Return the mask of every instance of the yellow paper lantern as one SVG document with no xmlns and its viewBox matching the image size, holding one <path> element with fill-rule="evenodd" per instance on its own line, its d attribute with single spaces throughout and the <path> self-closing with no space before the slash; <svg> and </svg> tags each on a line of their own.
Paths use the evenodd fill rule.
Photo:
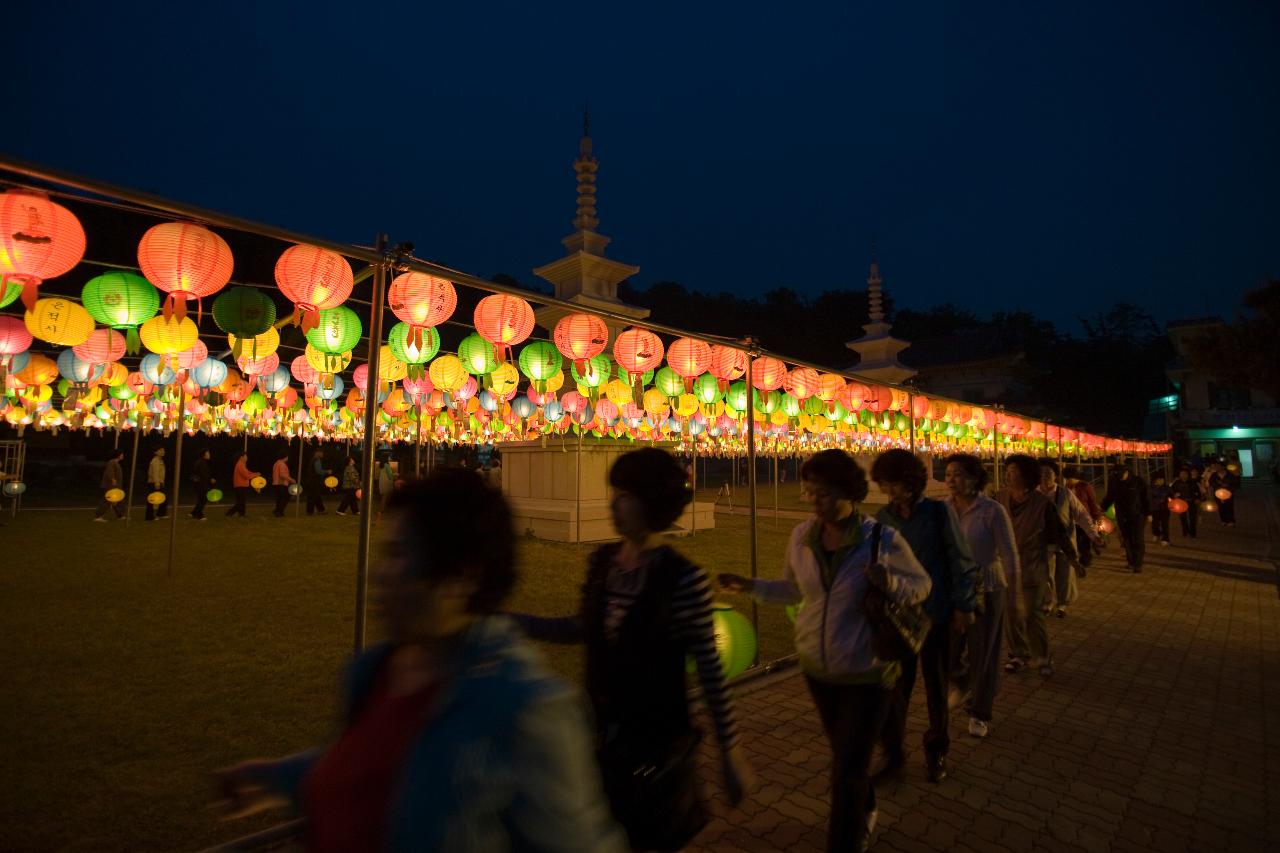
<svg viewBox="0 0 1280 853">
<path fill-rule="evenodd" d="M 338 486 L 339 482 L 338 478 L 333 476 L 327 476 L 324 481 L 324 485 L 328 488 L 335 488 Z"/>
<path fill-rule="evenodd" d="M 94 329 L 94 322 L 91 315 L 80 305 L 70 300 L 59 297 L 38 299 L 33 309 L 25 314 L 24 321 L 27 329 L 36 338 L 60 346 L 77 346 L 87 341 Z"/>
<path fill-rule="evenodd" d="M 562 369 L 554 374 L 545 381 L 545 393 L 551 394 L 557 392 L 563 387 L 565 380 L 565 375 Z"/>
<path fill-rule="evenodd" d="M 500 397 L 504 397 L 517 388 L 520 376 L 517 367 L 511 361 L 502 364 L 488 376 L 488 386 L 492 393 Z"/>
<path fill-rule="evenodd" d="M 229 333 L 227 337 L 234 358 L 238 360 L 244 355 L 256 361 L 264 359 L 277 352 L 280 344 L 280 336 L 278 331 L 273 327 L 258 336 L 240 338 Z"/>
<path fill-rule="evenodd" d="M 326 354 L 316 349 L 308 342 L 304 352 L 308 364 L 314 369 L 323 374 L 336 374 L 346 369 L 352 359 L 352 355 L 350 351 L 338 354 Z"/>
<path fill-rule="evenodd" d="M 260 476 L 258 476 L 251 479 L 250 482 L 251 487 L 256 491 L 261 491 L 266 485 L 266 479 Z"/>
<path fill-rule="evenodd" d="M 147 502 L 154 506 L 158 506 L 166 501 L 166 496 L 164 492 L 158 491 L 153 491 L 147 495 Z"/>
<path fill-rule="evenodd" d="M 697 397 L 692 394 L 684 394 L 678 397 L 673 408 L 676 413 L 683 417 L 687 417 L 698 411 L 699 403 Z"/>
<path fill-rule="evenodd" d="M 166 317 L 159 315 L 142 324 L 138 330 L 142 343 L 150 352 L 161 355 L 168 355 L 186 351 L 192 347 L 198 339 L 199 333 L 196 323 L 188 318 Z"/>
<path fill-rule="evenodd" d="M 393 382 L 399 381 L 407 377 L 408 366 L 396 357 L 389 346 L 384 345 L 379 348 L 380 355 L 378 375 L 382 381 Z"/>
<path fill-rule="evenodd" d="M 621 407 L 633 402 L 633 390 L 631 385 L 619 379 L 614 379 L 605 384 L 604 391 L 606 397 L 617 406 Z"/>
<path fill-rule="evenodd" d="M 446 354 L 438 357 L 431 362 L 428 371 L 429 376 L 437 389 L 447 392 L 455 392 L 464 386 L 468 378 L 468 374 L 460 359 L 456 355 Z"/>
<path fill-rule="evenodd" d="M 117 503 L 124 499 L 125 493 L 122 489 L 114 488 L 107 491 L 104 496 L 106 501 L 110 503 Z"/>
</svg>

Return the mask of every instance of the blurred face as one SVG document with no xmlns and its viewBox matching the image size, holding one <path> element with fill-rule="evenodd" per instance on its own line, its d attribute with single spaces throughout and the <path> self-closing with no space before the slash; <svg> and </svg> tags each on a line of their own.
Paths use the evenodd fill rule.
<svg viewBox="0 0 1280 853">
<path fill-rule="evenodd" d="M 650 532 L 644 515 L 643 505 L 639 498 L 627 491 L 614 488 L 610 506 L 612 519 L 616 532 L 624 538 L 635 539 L 642 538 Z"/>
<path fill-rule="evenodd" d="M 911 497 L 910 489 L 904 483 L 892 481 L 885 481 L 877 480 L 876 485 L 885 496 L 890 503 L 905 503 L 910 501 Z"/>
<path fill-rule="evenodd" d="M 1057 477 L 1054 471 L 1045 465 L 1040 468 L 1041 484 L 1042 488 L 1046 490 L 1051 490 L 1055 488 L 1057 484 Z"/>
<path fill-rule="evenodd" d="M 1025 491 L 1033 485 L 1026 483 L 1022 475 L 1021 469 L 1016 465 L 1010 464 L 1005 467 L 1005 481 L 1010 489 L 1016 491 Z"/>
<path fill-rule="evenodd" d="M 951 495 L 959 497 L 966 497 L 976 493 L 977 480 L 969 475 L 962 465 L 952 462 L 946 466 L 944 481 L 949 490 Z"/>
<path fill-rule="evenodd" d="M 1185 470 L 1181 470 L 1178 475 L 1178 479 L 1185 481 L 1189 479 L 1189 472 Z"/>
<path fill-rule="evenodd" d="M 423 574 L 420 554 L 424 550 L 413 546 L 419 541 L 404 513 L 396 511 L 392 516 L 390 524 L 379 525 L 376 543 L 379 557 L 372 571 L 372 602 L 375 613 L 386 629 L 388 639 L 393 643 L 440 640 L 453 636 L 463 629 L 473 618 L 468 609 L 468 603 L 476 590 L 476 583 L 468 578 L 452 578 L 431 582 L 429 562 Z"/>
<path fill-rule="evenodd" d="M 852 511 L 852 503 L 840 489 L 814 480 L 802 480 L 801 497 L 804 502 L 808 503 L 815 517 L 821 522 L 834 523 L 848 516 Z"/>
</svg>

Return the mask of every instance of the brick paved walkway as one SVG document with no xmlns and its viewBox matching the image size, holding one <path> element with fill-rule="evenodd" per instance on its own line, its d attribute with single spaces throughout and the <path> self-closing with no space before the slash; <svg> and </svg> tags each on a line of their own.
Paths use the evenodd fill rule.
<svg viewBox="0 0 1280 853">
<path fill-rule="evenodd" d="M 937 787 L 925 781 L 919 744 L 924 724 L 923 685 L 913 696 L 908 780 L 879 794 L 881 817 L 873 849 L 884 851 L 1161 851 L 1256 851 L 1280 849 L 1280 602 L 1275 564 L 1259 558 L 1277 543 L 1259 492 L 1239 502 L 1240 525 L 1233 532 L 1206 518 L 1197 548 L 1184 547 L 1175 534 L 1173 547 L 1148 549 L 1148 569 L 1139 576 L 1126 572 L 1116 542 L 1082 584 L 1081 597 L 1066 620 L 1051 620 L 1056 672 L 1050 680 L 1028 672 L 1004 681 L 989 739 L 977 741 L 963 732 L 968 718 L 954 714 L 950 778 Z M 738 811 L 727 808 L 714 773 L 706 773 L 715 816 L 694 849 L 710 851 L 823 850 L 828 809 L 829 750 L 802 680 L 793 669 L 747 687 L 738 696 L 745 743 L 761 781 L 753 799 Z M 712 737 L 703 744 L 709 768 L 715 753 Z"/>
</svg>

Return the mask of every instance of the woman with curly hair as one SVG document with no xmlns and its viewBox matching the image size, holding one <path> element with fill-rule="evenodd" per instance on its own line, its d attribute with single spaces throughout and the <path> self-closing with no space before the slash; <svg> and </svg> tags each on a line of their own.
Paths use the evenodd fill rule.
<svg viewBox="0 0 1280 853">
<path fill-rule="evenodd" d="M 831 797 L 828 843 L 829 851 L 865 850 L 877 819 L 875 785 L 869 771 L 872 752 L 888 712 L 903 665 L 876 657 L 875 627 L 867 617 L 863 601 L 873 586 L 901 604 L 914 606 L 929 596 L 930 580 L 901 534 L 857 511 L 856 504 L 867 498 L 866 475 L 851 455 L 834 448 L 814 454 L 801 467 L 802 494 L 812 507 L 813 517 L 796 525 L 787 547 L 782 579 L 769 581 L 722 573 L 718 581 L 727 590 L 748 592 L 762 602 L 800 604 L 795 621 L 795 643 L 800 662 L 832 750 Z"/>
<path fill-rule="evenodd" d="M 717 731 L 727 794 L 735 805 L 752 785 L 752 771 L 738 744 L 737 725 L 716 647 L 711 608 L 711 587 L 706 573 L 660 539 L 692 500 L 684 469 L 671 454 L 653 447 L 622 454 L 610 470 L 612 521 L 621 541 L 601 546 L 591 555 L 579 614 L 562 618 L 516 617 L 532 637 L 549 641 L 586 644 L 586 688 L 595 713 L 598 755 L 613 813 L 626 829 L 634 850 L 679 850 L 695 837 L 708 819 L 697 790 L 694 764 L 699 736 L 691 722 L 687 698 L 685 661 L 692 656 Z"/>
</svg>

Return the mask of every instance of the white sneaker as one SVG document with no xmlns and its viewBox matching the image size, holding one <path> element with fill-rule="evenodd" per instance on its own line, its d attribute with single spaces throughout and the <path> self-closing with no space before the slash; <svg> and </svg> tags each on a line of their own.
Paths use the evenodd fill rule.
<svg viewBox="0 0 1280 853">
<path fill-rule="evenodd" d="M 103 517 L 95 517 L 93 520 L 96 522 L 106 523 L 107 520 Z"/>
<path fill-rule="evenodd" d="M 986 738 L 989 730 L 988 723 L 977 718 L 971 718 L 969 723 L 968 730 L 969 735 L 978 738 Z"/>
<path fill-rule="evenodd" d="M 866 819 L 867 831 L 867 837 L 869 838 L 876 828 L 878 820 L 878 808 L 869 812 Z"/>
</svg>

